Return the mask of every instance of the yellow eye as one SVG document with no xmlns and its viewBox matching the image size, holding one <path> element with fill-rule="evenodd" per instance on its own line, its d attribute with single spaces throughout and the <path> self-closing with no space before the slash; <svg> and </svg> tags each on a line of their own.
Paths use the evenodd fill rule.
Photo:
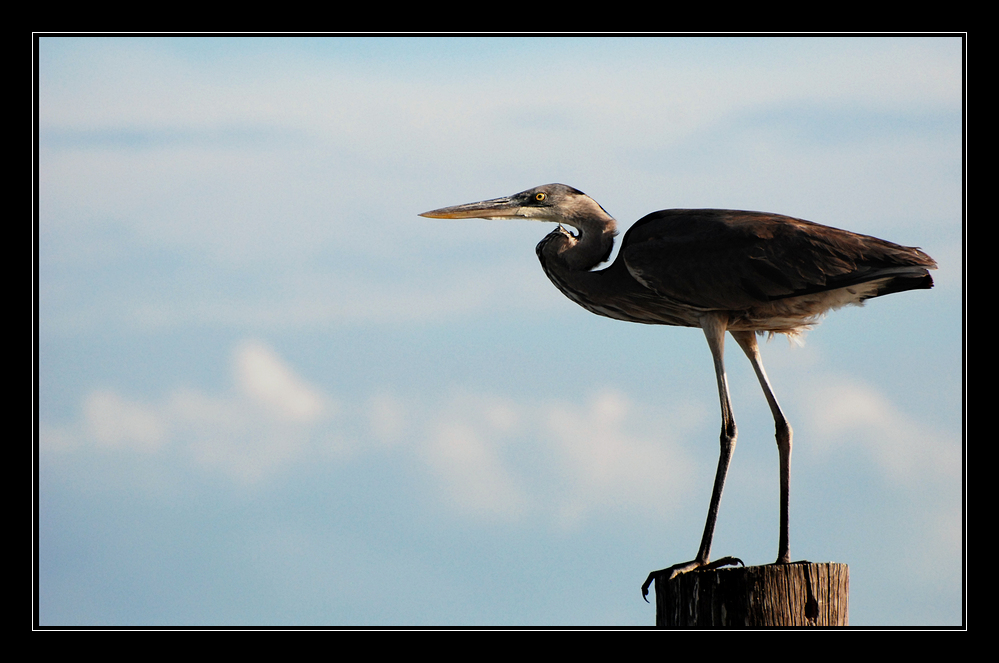
<svg viewBox="0 0 999 663">
<path fill-rule="evenodd" d="M 539 202 L 544 201 L 546 198 L 546 194 L 542 192 L 540 192 L 536 194 L 535 199 Z"/>
</svg>

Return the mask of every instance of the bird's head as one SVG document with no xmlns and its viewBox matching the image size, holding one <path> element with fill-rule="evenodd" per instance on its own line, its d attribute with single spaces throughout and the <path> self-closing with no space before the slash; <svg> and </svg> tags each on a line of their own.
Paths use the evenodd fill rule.
<svg viewBox="0 0 999 663">
<path fill-rule="evenodd" d="M 577 189 L 563 184 L 546 184 L 510 196 L 438 209 L 421 214 L 422 217 L 455 219 L 464 218 L 501 219 L 510 218 L 522 218 L 570 225 L 583 232 L 614 232 L 616 227 L 614 220 L 596 201 Z"/>
</svg>

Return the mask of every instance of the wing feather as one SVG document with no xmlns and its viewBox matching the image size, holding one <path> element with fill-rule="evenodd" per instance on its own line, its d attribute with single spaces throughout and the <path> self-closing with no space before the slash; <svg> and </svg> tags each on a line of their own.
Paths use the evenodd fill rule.
<svg viewBox="0 0 999 663">
<path fill-rule="evenodd" d="M 936 268 L 933 260 L 917 249 L 791 217 L 765 213 L 708 209 L 704 210 L 665 210 L 648 215 L 630 228 L 623 241 L 622 255 L 631 274 L 648 288 L 676 302 L 697 308 L 739 310 L 786 298 L 821 292 L 891 277 L 907 282 L 879 293 L 933 285 L 926 270 Z"/>
</svg>

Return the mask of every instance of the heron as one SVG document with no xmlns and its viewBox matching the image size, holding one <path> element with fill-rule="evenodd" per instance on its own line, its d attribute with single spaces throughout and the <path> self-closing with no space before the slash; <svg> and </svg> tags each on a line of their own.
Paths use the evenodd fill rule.
<svg viewBox="0 0 999 663">
<path fill-rule="evenodd" d="M 547 184 L 505 197 L 442 208 L 419 215 L 431 218 L 531 219 L 559 224 L 535 248 L 543 269 L 554 285 L 571 300 L 595 314 L 627 322 L 701 328 L 711 352 L 721 409 L 720 453 L 702 538 L 695 559 L 650 573 L 641 590 L 644 598 L 653 579 L 662 574 L 670 579 L 687 572 L 743 563 L 733 556 L 711 561 L 710 552 L 725 480 L 738 436 L 723 361 L 725 332 L 730 333 L 751 362 L 774 419 L 779 460 L 780 506 L 777 564 L 789 564 L 789 506 L 792 429 L 778 403 L 761 358 L 757 336 L 783 334 L 793 338 L 816 324 L 825 313 L 846 305 L 860 305 L 867 299 L 904 291 L 931 288 L 934 282 L 928 271 L 938 266 L 930 256 L 915 248 L 779 214 L 716 209 L 666 209 L 646 215 L 625 232 L 617 258 L 607 267 L 595 269 L 609 260 L 617 234 L 617 222 L 596 200 L 565 184 Z"/>
</svg>

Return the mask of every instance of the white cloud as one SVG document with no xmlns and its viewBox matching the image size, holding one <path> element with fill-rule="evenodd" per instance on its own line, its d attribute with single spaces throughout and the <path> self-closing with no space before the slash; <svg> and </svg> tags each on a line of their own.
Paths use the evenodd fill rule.
<svg viewBox="0 0 999 663">
<path fill-rule="evenodd" d="M 892 480 L 905 483 L 921 481 L 934 476 L 944 476 L 949 480 L 959 476 L 961 460 L 959 443 L 942 432 L 930 429 L 919 422 L 917 415 L 901 411 L 888 399 L 870 386 L 843 379 L 830 378 L 808 389 L 815 395 L 806 402 L 811 426 L 817 433 L 816 442 L 824 442 L 827 446 L 842 445 L 853 447 L 872 458 Z"/>
<path fill-rule="evenodd" d="M 87 433 L 97 446 L 108 448 L 127 448 L 140 451 L 155 452 L 161 447 L 166 438 L 166 425 L 159 413 L 149 406 L 129 401 L 111 390 L 95 390 L 87 397 L 83 405 L 83 414 Z"/>
<path fill-rule="evenodd" d="M 197 467 L 222 474 L 239 483 L 252 484 L 275 474 L 300 459 L 307 451 L 311 427 L 274 414 L 248 399 L 225 396 L 217 397 L 193 390 L 175 391 L 163 408 L 171 423 L 176 441 Z"/>
<path fill-rule="evenodd" d="M 160 402 L 141 402 L 108 389 L 93 390 L 83 401 L 81 422 L 71 427 L 41 426 L 42 448 L 51 454 L 86 449 L 103 453 L 169 454 L 187 459 L 191 467 L 223 475 L 240 484 L 252 485 L 307 460 L 323 457 L 317 440 L 343 439 L 347 431 L 359 431 L 350 446 L 354 454 L 381 448 L 392 462 L 417 463 L 433 476 L 442 499 L 455 512 L 471 518 L 514 520 L 539 515 L 571 528 L 591 515 L 635 511 L 665 515 L 680 503 L 693 469 L 689 455 L 677 441 L 706 417 L 709 411 L 688 402 L 667 413 L 636 403 L 625 393 L 610 388 L 596 392 L 586 404 L 555 401 L 525 403 L 489 395 L 458 395 L 428 404 L 385 392 L 357 400 L 357 410 L 340 413 L 337 401 L 301 378 L 276 352 L 260 341 L 243 341 L 232 355 L 233 391 L 212 395 L 195 389 L 176 389 Z M 808 401 L 817 444 L 851 444 L 872 457 L 895 481 L 910 482 L 943 472 L 949 477 L 960 471 L 957 446 L 918 425 L 872 388 L 841 380 L 825 380 Z M 340 456 L 338 462 L 352 462 L 353 456 Z"/>
<path fill-rule="evenodd" d="M 237 348 L 234 358 L 234 371 L 239 389 L 252 400 L 264 405 L 277 417 L 291 421 L 305 422 L 314 421 L 322 414 L 324 407 L 323 398 L 317 390 L 300 379 L 271 349 L 257 341 L 247 341 Z"/>
<path fill-rule="evenodd" d="M 512 520 L 524 514 L 530 502 L 527 494 L 499 453 L 500 445 L 496 439 L 488 437 L 486 430 L 478 429 L 464 422 L 447 421 L 441 423 L 431 435 L 424 449 L 424 458 L 441 482 L 446 494 L 446 501 L 454 510 L 478 516 L 495 517 Z"/>
<path fill-rule="evenodd" d="M 671 425 L 661 426 L 662 414 L 637 407 L 621 391 L 605 390 L 595 394 L 585 406 L 554 402 L 524 404 L 482 395 L 461 395 L 444 404 L 423 449 L 423 457 L 445 489 L 447 503 L 455 510 L 478 516 L 501 517 L 511 520 L 535 514 L 551 519 L 563 527 L 575 527 L 592 514 L 651 510 L 660 516 L 679 504 L 680 497 L 689 486 L 691 460 L 662 433 L 663 428 L 679 434 L 692 423 L 683 417 L 670 418 Z"/>
<path fill-rule="evenodd" d="M 221 395 L 210 395 L 194 389 L 177 389 L 160 403 L 141 403 L 108 389 L 94 390 L 85 397 L 82 407 L 82 423 L 67 427 L 41 426 L 41 449 L 49 454 L 83 449 L 110 452 L 174 453 L 187 456 L 196 467 L 221 473 L 240 483 L 251 484 L 270 476 L 300 459 L 309 451 L 309 442 L 318 425 L 329 419 L 337 408 L 334 402 L 303 380 L 271 349 L 259 341 L 248 341 L 238 346 L 233 353 L 234 392 Z"/>
<path fill-rule="evenodd" d="M 624 393 L 608 390 L 595 394 L 587 406 L 564 404 L 550 411 L 546 417 L 544 434 L 552 438 L 572 488 L 560 507 L 560 516 L 565 524 L 570 524 L 591 510 L 604 511 L 617 508 L 668 511 L 677 504 L 682 493 L 688 488 L 692 467 L 688 456 L 673 444 L 669 436 L 679 434 L 682 430 L 666 428 L 651 436 L 653 413 L 639 410 Z"/>
</svg>

